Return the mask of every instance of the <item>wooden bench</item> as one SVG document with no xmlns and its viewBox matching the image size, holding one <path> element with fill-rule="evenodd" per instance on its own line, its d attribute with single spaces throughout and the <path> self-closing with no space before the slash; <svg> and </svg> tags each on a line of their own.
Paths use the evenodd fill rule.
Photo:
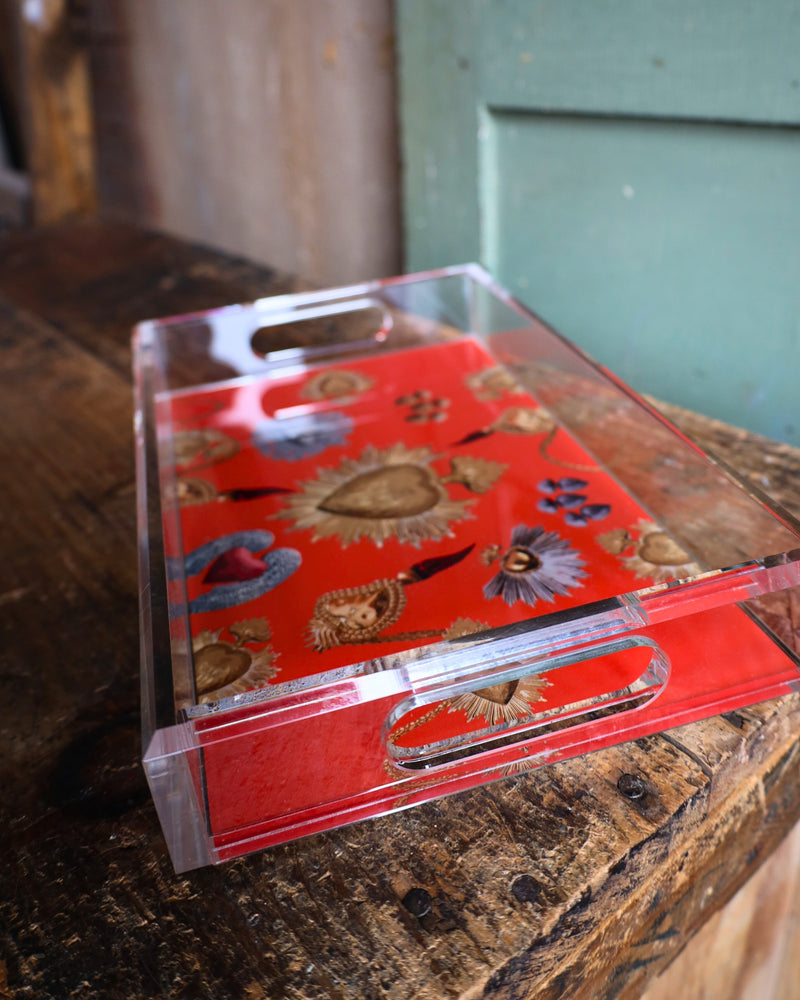
<svg viewBox="0 0 800 1000">
<path fill-rule="evenodd" d="M 3 627 L 1 745 L 0 997 L 88 997 L 395 998 L 639 998 L 648 983 L 766 859 L 800 817 L 798 781 L 800 697 L 792 696 L 517 777 L 414 810 L 300 841 L 216 868 L 175 877 L 139 763 L 138 617 L 129 335 L 135 321 L 242 301 L 299 287 L 291 277 L 164 236 L 116 224 L 67 223 L 0 239 L 0 442 L 2 469 L 0 621 Z M 670 407 L 679 425 L 798 514 L 799 451 Z M 786 596 L 786 619 L 794 628 L 796 599 Z"/>
</svg>

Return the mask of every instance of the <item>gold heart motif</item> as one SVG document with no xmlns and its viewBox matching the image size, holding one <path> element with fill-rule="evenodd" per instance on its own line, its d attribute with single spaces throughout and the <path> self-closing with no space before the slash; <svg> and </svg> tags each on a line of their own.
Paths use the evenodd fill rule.
<svg viewBox="0 0 800 1000">
<path fill-rule="evenodd" d="M 344 372 L 332 372 L 322 377 L 316 384 L 316 388 L 319 393 L 327 397 L 338 397 L 343 396 L 352 391 L 357 387 L 357 381 L 351 374 Z"/>
<path fill-rule="evenodd" d="M 507 705 L 512 699 L 519 684 L 519 680 L 512 680 L 502 683 L 500 683 L 476 690 L 473 693 L 478 696 L 486 699 L 498 705 Z"/>
<path fill-rule="evenodd" d="M 217 642 L 201 648 L 194 656 L 195 677 L 197 694 L 199 696 L 218 689 L 236 680 L 246 673 L 251 663 L 251 656 L 247 650 L 234 647 L 227 643 Z"/>
<path fill-rule="evenodd" d="M 445 494 L 432 470 L 410 464 L 398 464 L 368 471 L 356 476 L 329 494 L 317 507 L 322 511 L 351 517 L 376 519 L 414 516 L 432 509 Z"/>
<path fill-rule="evenodd" d="M 653 532 L 648 534 L 640 541 L 639 554 L 641 559 L 654 565 L 671 566 L 681 565 L 689 560 L 687 553 L 676 544 L 669 536 L 662 532 Z"/>
</svg>

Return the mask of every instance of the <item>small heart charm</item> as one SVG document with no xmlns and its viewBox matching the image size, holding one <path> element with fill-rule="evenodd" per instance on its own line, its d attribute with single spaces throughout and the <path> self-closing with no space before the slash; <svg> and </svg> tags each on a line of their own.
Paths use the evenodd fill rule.
<svg viewBox="0 0 800 1000">
<path fill-rule="evenodd" d="M 202 695 L 231 683 L 246 673 L 251 663 L 251 655 L 247 650 L 238 649 L 227 643 L 217 642 L 204 647 L 195 653 L 194 660 L 195 677 L 198 696 Z"/>
<path fill-rule="evenodd" d="M 648 534 L 642 539 L 639 550 L 640 557 L 647 562 L 661 566 L 676 566 L 687 562 L 690 556 L 681 548 L 665 533 L 660 531 Z"/>
<path fill-rule="evenodd" d="M 212 562 L 203 578 L 203 583 L 231 583 L 254 579 L 263 575 L 267 567 L 265 561 L 252 553 L 249 549 L 242 546 L 238 546 L 225 551 Z"/>
</svg>

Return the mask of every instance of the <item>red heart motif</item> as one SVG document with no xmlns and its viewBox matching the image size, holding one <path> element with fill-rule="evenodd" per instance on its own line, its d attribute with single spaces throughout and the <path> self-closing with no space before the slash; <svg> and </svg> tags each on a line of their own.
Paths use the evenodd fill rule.
<svg viewBox="0 0 800 1000">
<path fill-rule="evenodd" d="M 263 575 L 267 567 L 265 561 L 255 555 L 247 548 L 240 546 L 226 551 L 216 558 L 210 565 L 203 578 L 203 583 L 224 583 L 237 582 L 256 578 Z"/>
</svg>

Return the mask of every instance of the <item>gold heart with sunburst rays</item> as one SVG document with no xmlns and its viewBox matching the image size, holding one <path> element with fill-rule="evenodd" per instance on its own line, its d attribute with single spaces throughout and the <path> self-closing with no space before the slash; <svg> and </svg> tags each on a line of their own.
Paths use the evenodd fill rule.
<svg viewBox="0 0 800 1000">
<path fill-rule="evenodd" d="M 368 445 L 358 459 L 345 458 L 337 467 L 320 469 L 315 479 L 299 484 L 297 493 L 286 501 L 286 507 L 276 517 L 294 521 L 294 529 L 312 529 L 314 541 L 337 535 L 344 546 L 368 537 L 380 547 L 390 537 L 418 547 L 422 541 L 439 540 L 453 534 L 450 525 L 471 516 L 469 508 L 475 500 L 455 500 L 447 493 L 446 485 L 457 482 L 474 493 L 486 493 L 508 467 L 501 463 L 465 456 L 450 459 L 450 472 L 443 476 L 430 465 L 438 457 L 427 447 L 408 448 L 400 441 L 383 450 Z"/>
<path fill-rule="evenodd" d="M 534 675 L 492 685 L 459 695 L 451 700 L 449 706 L 450 711 L 464 711 L 470 721 L 482 716 L 489 726 L 525 717 L 531 713 L 531 704 L 545 699 L 542 691 L 550 684 L 543 676 Z"/>
<path fill-rule="evenodd" d="M 192 658 L 194 669 L 196 695 L 199 703 L 210 703 L 251 689 L 265 686 L 278 673 L 274 664 L 275 653 L 269 641 L 271 637 L 271 630 L 265 618 L 256 618 L 228 625 L 227 630 L 233 638 L 234 642 L 221 639 L 222 629 L 214 631 L 205 629 L 192 638 Z M 249 649 L 245 646 L 253 644 L 262 648 Z"/>
<path fill-rule="evenodd" d="M 701 572 L 701 568 L 676 541 L 655 523 L 641 519 L 632 529 L 616 529 L 597 536 L 597 542 L 607 551 L 618 556 L 625 568 L 633 573 L 636 579 L 649 578 L 659 583 L 694 575 Z M 632 536 L 631 531 L 638 532 L 638 537 Z"/>
</svg>

